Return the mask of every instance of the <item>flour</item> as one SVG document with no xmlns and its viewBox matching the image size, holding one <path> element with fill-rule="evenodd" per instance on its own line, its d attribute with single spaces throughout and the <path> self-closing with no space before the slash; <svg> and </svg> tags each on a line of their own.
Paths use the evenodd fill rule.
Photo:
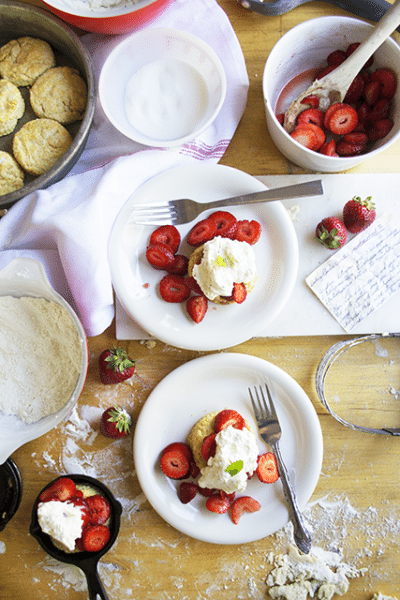
<svg viewBox="0 0 400 600">
<path fill-rule="evenodd" d="M 57 303 L 40 298 L 3 296 L 0 300 L 0 409 L 4 414 L 16 416 L 27 423 L 32 423 L 61 409 L 69 399 L 75 387 L 79 375 L 81 363 L 81 351 L 78 333 L 72 319 L 66 310 Z"/>
<path fill-rule="evenodd" d="M 331 600 L 335 594 L 342 595 L 348 591 L 350 579 L 363 575 L 367 570 L 358 570 L 344 562 L 341 553 L 326 551 L 321 548 L 313 547 L 308 555 L 301 555 L 295 547 L 291 545 L 288 554 L 279 554 L 272 559 L 275 568 L 268 576 L 266 582 L 271 588 L 269 592 L 270 597 L 275 599 L 296 600 L 305 600 L 309 597 L 327 600 Z"/>
</svg>

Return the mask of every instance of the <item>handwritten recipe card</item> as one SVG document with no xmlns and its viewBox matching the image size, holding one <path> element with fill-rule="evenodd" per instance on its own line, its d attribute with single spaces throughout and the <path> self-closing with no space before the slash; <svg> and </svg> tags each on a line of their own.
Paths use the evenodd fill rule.
<svg viewBox="0 0 400 600">
<path fill-rule="evenodd" d="M 356 326 L 400 289 L 400 218 L 386 213 L 374 221 L 372 225 L 356 236 L 342 248 L 309 275 L 306 279 L 307 284 L 346 332 L 350 333 Z"/>
</svg>

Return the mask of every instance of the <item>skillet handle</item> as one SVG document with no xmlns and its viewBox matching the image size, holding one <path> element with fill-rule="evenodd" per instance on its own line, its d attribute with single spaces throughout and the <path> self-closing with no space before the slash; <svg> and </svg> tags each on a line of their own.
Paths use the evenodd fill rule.
<svg viewBox="0 0 400 600">
<path fill-rule="evenodd" d="M 99 576 L 97 568 L 98 558 L 90 560 L 86 560 L 78 565 L 83 571 L 86 577 L 89 595 L 89 600 L 109 600 L 108 596 L 104 588 Z"/>
</svg>

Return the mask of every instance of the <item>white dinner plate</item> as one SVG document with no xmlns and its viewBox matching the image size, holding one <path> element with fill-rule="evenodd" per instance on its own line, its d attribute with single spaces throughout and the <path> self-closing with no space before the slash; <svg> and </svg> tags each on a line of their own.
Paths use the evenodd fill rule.
<svg viewBox="0 0 400 600">
<path fill-rule="evenodd" d="M 196 539 L 216 544 L 237 544 L 250 542 L 269 536 L 287 524 L 289 517 L 280 480 L 272 484 L 262 484 L 255 475 L 249 482 L 246 491 L 236 496 L 250 495 L 261 503 L 260 511 L 250 514 L 244 514 L 237 525 L 232 522 L 230 512 L 221 515 L 209 512 L 205 505 L 206 499 L 199 494 L 189 504 L 181 504 L 176 491 L 180 482 L 167 478 L 159 467 L 160 452 L 169 444 L 176 441 L 185 441 L 194 423 L 208 413 L 229 408 L 237 410 L 247 421 L 253 430 L 257 431 L 247 388 L 269 380 L 275 385 L 277 410 L 282 429 L 281 448 L 283 458 L 296 491 L 300 510 L 304 507 L 315 489 L 321 470 L 323 450 L 322 434 L 318 418 L 311 401 L 299 385 L 287 373 L 261 358 L 235 353 L 210 354 L 197 358 L 179 367 L 163 379 L 152 392 L 142 408 L 135 430 L 134 445 L 135 466 L 140 485 L 149 501 L 162 518 L 178 530 Z M 258 437 L 260 454 L 270 450 Z"/>
<path fill-rule="evenodd" d="M 109 260 L 113 285 L 117 296 L 126 312 L 148 333 L 166 343 L 183 348 L 201 351 L 217 350 L 233 346 L 255 336 L 274 319 L 286 303 L 292 291 L 296 279 L 298 267 L 298 247 L 296 234 L 291 220 L 281 202 L 274 202 L 227 208 L 239 219 L 258 220 L 262 226 L 262 234 L 254 248 L 259 279 L 254 289 L 243 304 L 217 305 L 209 302 L 209 309 L 203 321 L 198 324 L 194 323 L 186 313 L 185 304 L 173 304 L 165 302 L 159 294 L 158 285 L 165 272 L 154 269 L 146 260 L 145 253 L 150 235 L 155 228 L 135 225 L 132 221 L 132 212 L 135 204 L 152 202 L 187 197 L 202 202 L 264 190 L 265 186 L 250 175 L 226 166 L 200 163 L 171 169 L 155 177 L 136 191 L 127 201 L 117 217 L 111 234 L 109 246 Z M 184 240 L 193 223 L 178 227 L 183 241 L 178 252 L 189 256 L 192 250 Z M 212 211 L 201 214 L 199 221 Z"/>
</svg>

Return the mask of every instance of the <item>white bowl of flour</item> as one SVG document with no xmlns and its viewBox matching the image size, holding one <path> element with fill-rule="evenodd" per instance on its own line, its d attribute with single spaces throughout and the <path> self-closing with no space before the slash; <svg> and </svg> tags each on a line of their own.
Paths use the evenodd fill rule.
<svg viewBox="0 0 400 600">
<path fill-rule="evenodd" d="M 88 356 L 86 335 L 76 314 L 70 306 L 50 285 L 40 262 L 26 258 L 16 258 L 0 272 L 0 464 L 4 463 L 15 450 L 24 444 L 46 433 L 70 414 L 84 386 L 88 365 Z"/>
</svg>

